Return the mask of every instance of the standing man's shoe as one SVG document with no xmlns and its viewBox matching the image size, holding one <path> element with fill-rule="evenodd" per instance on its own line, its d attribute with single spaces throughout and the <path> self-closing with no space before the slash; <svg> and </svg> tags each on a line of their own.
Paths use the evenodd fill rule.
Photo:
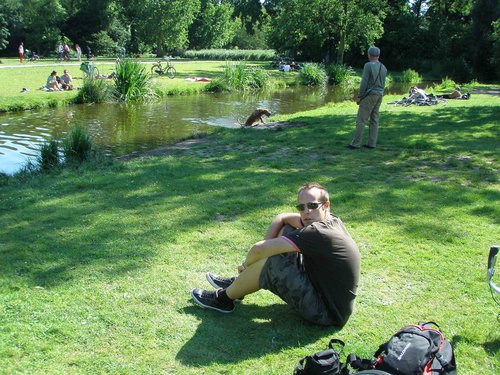
<svg viewBox="0 0 500 375">
<path fill-rule="evenodd" d="M 225 304 L 220 302 L 217 298 L 217 294 L 220 289 L 216 291 L 208 291 L 196 288 L 192 290 L 192 297 L 195 303 L 204 308 L 206 308 L 221 312 L 222 313 L 232 313 L 235 307 L 233 302 Z"/>
<path fill-rule="evenodd" d="M 352 145 L 350 143 L 347 147 L 347 148 L 352 149 L 358 149 L 360 148 Z"/>
</svg>

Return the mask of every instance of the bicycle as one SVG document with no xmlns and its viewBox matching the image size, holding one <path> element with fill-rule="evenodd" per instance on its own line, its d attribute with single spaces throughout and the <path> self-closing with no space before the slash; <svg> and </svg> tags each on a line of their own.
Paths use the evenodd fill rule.
<svg viewBox="0 0 500 375">
<path fill-rule="evenodd" d="M 40 56 L 35 53 L 34 51 L 27 49 L 26 50 L 26 56 L 28 61 L 30 62 L 34 62 L 40 60 Z"/>
<path fill-rule="evenodd" d="M 170 78 L 172 79 L 176 76 L 176 71 L 172 63 L 169 58 L 167 59 L 166 60 L 166 66 L 162 65 L 162 60 L 160 60 L 151 67 L 151 75 L 155 76 L 156 75 L 160 76 L 162 75 L 166 75 Z"/>
<path fill-rule="evenodd" d="M 80 70 L 84 72 L 85 76 L 86 79 L 90 78 L 91 79 L 95 79 L 99 77 L 99 71 L 95 64 L 95 63 L 86 62 L 82 62 L 80 66 Z"/>
</svg>

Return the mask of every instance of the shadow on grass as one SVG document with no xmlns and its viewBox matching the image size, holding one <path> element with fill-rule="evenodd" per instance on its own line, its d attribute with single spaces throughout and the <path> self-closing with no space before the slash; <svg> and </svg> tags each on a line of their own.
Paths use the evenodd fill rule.
<svg viewBox="0 0 500 375">
<path fill-rule="evenodd" d="M 316 341 L 327 333 L 334 335 L 339 329 L 318 326 L 305 322 L 286 305 L 282 304 L 263 306 L 242 303 L 237 305 L 233 313 L 227 315 L 193 306 L 189 306 L 183 309 L 184 313 L 193 315 L 201 320 L 196 332 L 177 354 L 176 359 L 187 365 L 194 366 L 204 366 L 215 363 L 226 364 L 239 362 L 251 358 L 257 358 L 270 353 L 277 353 L 286 348 L 301 347 Z M 251 345 L 257 341 L 260 345 Z"/>
<path fill-rule="evenodd" d="M 135 269 L 146 267 L 149 258 L 155 258 L 159 244 L 177 243 L 181 233 L 202 233 L 208 226 L 217 225 L 221 216 L 227 222 L 277 207 L 293 207 L 297 187 L 306 181 L 318 181 L 332 190 L 333 213 L 339 205 L 349 220 L 345 224 L 363 224 L 375 217 L 387 222 L 400 220 L 401 229 L 416 236 L 432 238 L 445 231 L 450 238 L 464 236 L 447 228 L 447 207 L 469 207 L 469 214 L 497 220 L 499 193 L 495 191 L 466 189 L 463 184 L 445 182 L 458 176 L 468 183 L 481 183 L 482 174 L 495 181 L 492 169 L 473 158 L 464 163 L 447 163 L 447 158 L 457 153 L 493 155 L 497 147 L 498 131 L 493 125 L 498 118 L 497 108 L 442 108 L 436 112 L 383 114 L 378 150 L 352 150 L 345 149 L 354 129 L 354 116 L 327 115 L 313 118 L 299 117 L 293 121 L 306 121 L 309 126 L 278 132 L 243 129 L 220 132 L 218 142 L 178 152 L 167 158 L 152 158 L 117 167 L 113 172 L 78 173 L 54 178 L 48 177 L 9 190 L 9 196 L 2 197 L 4 213 L 0 219 L 2 243 L 0 273 L 15 283 L 25 277 L 33 284 L 53 285 L 85 275 L 74 271 L 83 266 L 95 269 L 112 278 Z M 432 210 L 434 216 L 443 218 L 442 227 L 404 220 L 420 213 L 422 209 Z M 414 141 L 415 137 L 426 141 L 423 149 Z M 259 237 L 264 234 L 257 228 L 249 228 Z M 482 203 L 481 207 L 471 205 L 479 199 Z M 366 207 L 364 211 L 356 210 L 359 205 Z M 455 132 L 449 130 L 452 125 L 457 127 Z"/>
</svg>

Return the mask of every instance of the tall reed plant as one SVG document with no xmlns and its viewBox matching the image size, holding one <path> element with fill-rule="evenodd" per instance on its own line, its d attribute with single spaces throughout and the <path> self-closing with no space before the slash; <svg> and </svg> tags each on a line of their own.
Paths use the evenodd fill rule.
<svg viewBox="0 0 500 375">
<path fill-rule="evenodd" d="M 328 83 L 335 85 L 339 85 L 347 81 L 352 80 L 352 76 L 354 76 L 354 70 L 349 66 L 341 64 L 330 64 L 325 66 L 325 70 L 328 76 Z"/>
<path fill-rule="evenodd" d="M 110 97 L 110 86 L 105 79 L 98 79 L 91 76 L 84 78 L 84 83 L 78 92 L 76 99 L 76 102 L 81 104 L 84 103 L 102 103 L 108 101 Z"/>
<path fill-rule="evenodd" d="M 59 145 L 58 141 L 52 138 L 42 143 L 39 148 L 39 154 L 37 158 L 38 169 L 42 171 L 49 171 L 59 167 L 61 163 L 60 164 L 59 149 Z"/>
<path fill-rule="evenodd" d="M 145 101 L 150 100 L 156 96 L 150 85 L 150 76 L 146 71 L 144 65 L 130 59 L 125 59 L 116 64 L 116 78 L 114 81 L 114 86 L 113 95 L 116 100 L 124 102 L 133 101 Z"/>
<path fill-rule="evenodd" d="M 219 77 L 207 85 L 207 91 L 215 92 L 232 91 L 236 91 L 259 90 L 267 88 L 272 85 L 269 74 L 261 68 L 248 66 L 242 63 L 237 64 L 227 62 L 222 77 Z"/>
<path fill-rule="evenodd" d="M 71 129 L 67 137 L 63 143 L 63 152 L 65 163 L 72 164 L 80 164 L 91 159 L 95 148 L 93 141 L 87 130 L 80 125 L 74 125 Z"/>
<path fill-rule="evenodd" d="M 311 64 L 305 64 L 301 70 L 299 75 L 301 84 L 309 86 L 317 86 L 326 85 L 328 80 L 328 76 L 326 72 L 325 67 L 321 64 L 309 63 Z"/>
</svg>

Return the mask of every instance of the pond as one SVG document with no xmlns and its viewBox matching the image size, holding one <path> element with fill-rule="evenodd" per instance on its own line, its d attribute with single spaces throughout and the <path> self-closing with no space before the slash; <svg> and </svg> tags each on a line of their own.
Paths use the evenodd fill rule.
<svg viewBox="0 0 500 375">
<path fill-rule="evenodd" d="M 342 101 L 346 95 L 337 89 L 327 88 L 323 89 L 302 87 L 297 87 L 270 92 L 226 94 L 205 94 L 185 96 L 171 96 L 161 102 L 138 105 L 103 104 L 97 105 L 76 105 L 67 107 L 5 114 L 0 115 L 0 172 L 11 174 L 19 170 L 27 163 L 28 159 L 35 161 L 40 145 L 49 138 L 63 139 L 73 124 L 80 124 L 87 128 L 95 142 L 110 156 L 120 156 L 136 151 L 150 149 L 178 141 L 201 132 L 207 132 L 214 126 L 231 127 L 239 127 L 238 121 L 244 122 L 248 115 L 258 107 L 268 108 L 273 114 L 284 114 L 316 108 L 330 102 Z"/>
</svg>

